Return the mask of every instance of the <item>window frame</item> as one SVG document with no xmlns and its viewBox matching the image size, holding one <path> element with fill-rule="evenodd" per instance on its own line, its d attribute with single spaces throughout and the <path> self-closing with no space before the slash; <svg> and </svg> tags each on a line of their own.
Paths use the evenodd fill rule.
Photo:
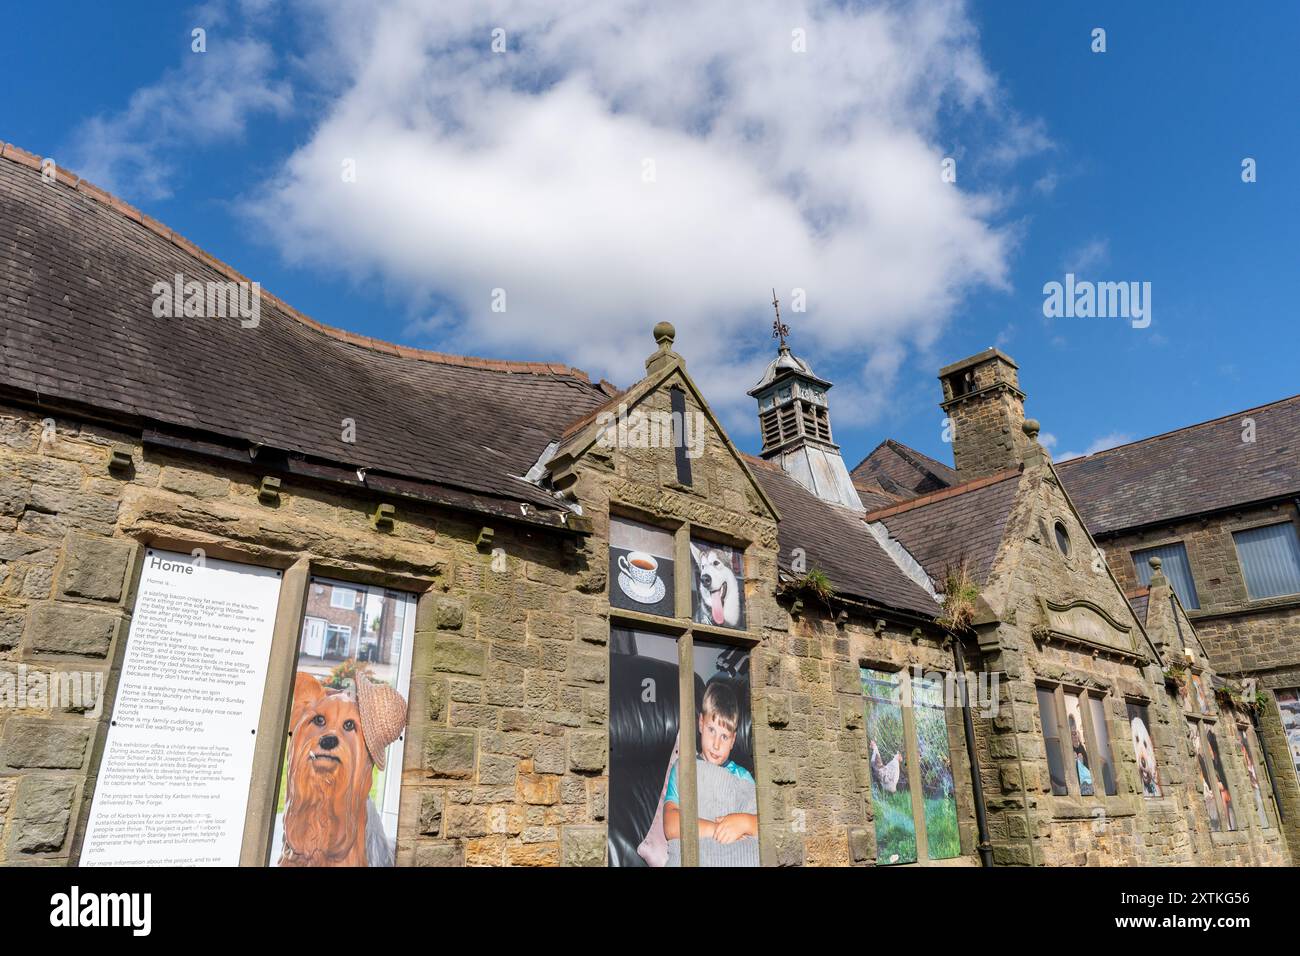
<svg viewBox="0 0 1300 956">
<path fill-rule="evenodd" d="M 1293 749 L 1292 734 L 1287 725 L 1287 717 L 1291 710 L 1284 710 L 1282 701 L 1278 695 L 1285 694 L 1294 697 L 1297 707 L 1297 719 L 1300 720 L 1300 687 L 1286 686 L 1269 688 L 1274 705 L 1277 709 L 1280 730 L 1295 781 L 1300 784 L 1300 753 Z"/>
<path fill-rule="evenodd" d="M 1212 757 L 1207 731 L 1213 728 L 1220 747 L 1219 756 L 1227 776 L 1226 759 L 1223 750 L 1222 729 L 1225 724 L 1232 725 L 1234 737 L 1236 732 L 1235 723 L 1230 717 L 1221 722 L 1219 718 L 1223 715 L 1211 693 L 1205 698 L 1209 708 L 1208 712 L 1201 712 L 1196 702 L 1191 680 L 1192 675 L 1199 677 L 1203 686 L 1208 675 L 1203 671 L 1191 670 L 1188 674 L 1186 693 L 1182 697 L 1182 712 L 1188 726 L 1195 726 L 1199 740 L 1200 754 L 1191 754 L 1192 759 L 1203 762 L 1212 796 L 1218 811 L 1221 827 L 1215 831 L 1211 820 L 1206 820 L 1211 834 L 1228 834 L 1241 833 L 1243 829 L 1238 812 L 1238 795 L 1234 793 L 1230 779 L 1219 781 L 1219 774 Z M 1221 781 L 1233 804 L 1235 826 L 1230 826 L 1227 809 L 1218 785 Z M 1192 786 L 1196 785 L 1194 766 Z"/>
<path fill-rule="evenodd" d="M 1129 712 L 1129 707 L 1140 708 L 1143 725 L 1151 742 L 1155 773 L 1157 785 L 1160 791 L 1159 795 L 1147 794 L 1141 784 L 1140 775 L 1138 780 L 1139 796 L 1144 800 L 1161 800 L 1170 796 L 1168 778 L 1162 779 L 1160 771 L 1161 763 L 1158 757 L 1155 731 L 1152 726 L 1151 711 L 1154 701 L 1149 698 L 1141 696 L 1122 695 L 1119 699 L 1124 703 L 1124 738 L 1132 746 L 1132 716 Z M 1135 747 L 1132 755 L 1136 766 L 1138 755 Z"/>
<path fill-rule="evenodd" d="M 335 578 L 329 570 L 312 571 L 308 575 L 298 616 L 291 661 L 289 696 L 285 703 L 284 724 L 280 731 L 275 788 L 271 796 L 273 808 L 280 801 L 284 787 L 283 772 L 287 755 L 290 728 L 288 720 L 293 698 L 292 679 L 299 671 L 303 650 L 304 631 L 312 621 L 325 620 L 324 646 L 328 646 L 330 630 L 346 631 L 349 651 L 353 629 L 350 624 L 340 625 L 307 613 L 310 589 L 319 585 L 331 587 L 331 609 L 334 595 L 341 585 L 354 595 L 351 610 L 355 611 L 360 596 L 362 609 L 361 637 L 365 634 L 364 617 L 371 590 L 380 592 L 384 601 L 391 599 L 405 603 L 400 647 L 395 661 L 392 687 L 405 698 L 407 706 L 406 724 L 396 740 L 389 745 L 385 770 L 378 771 L 382 808 L 376 804 L 375 809 L 385 827 L 391 822 L 394 857 L 400 845 L 402 780 L 406 761 L 406 744 L 415 710 L 410 688 L 414 675 L 414 654 L 416 623 L 420 602 L 426 592 L 383 584 Z M 275 868 L 274 852 L 276 813 L 271 813 L 265 837 L 264 867 Z M 356 660 L 361 648 L 359 635 L 356 653 L 340 660 Z"/>
<path fill-rule="evenodd" d="M 1232 541 L 1242 582 L 1246 595 L 1247 601 L 1253 603 L 1300 598 L 1300 577 L 1296 582 L 1297 586 L 1295 590 L 1270 595 L 1258 596 L 1252 593 L 1246 563 L 1240 546 L 1239 535 L 1263 529 L 1288 527 L 1299 551 L 1300 549 L 1300 532 L 1296 528 L 1295 522 L 1286 517 L 1279 520 L 1271 520 L 1242 527 L 1228 529 L 1228 533 Z"/>
<path fill-rule="evenodd" d="M 917 705 L 912 688 L 912 668 L 894 663 L 885 663 L 862 660 L 859 664 L 859 688 L 863 669 L 882 674 L 899 674 L 899 704 L 903 727 L 909 790 L 912 806 L 912 817 L 916 843 L 917 857 L 915 861 L 893 864 L 876 861 L 875 867 L 902 868 L 908 867 L 952 865 L 951 861 L 966 857 L 968 848 L 961 843 L 960 813 L 958 817 L 959 851 L 954 857 L 931 858 L 929 854 L 929 837 L 921 780 L 920 750 L 915 711 Z M 956 761 L 953 755 L 951 733 L 945 706 L 943 710 L 949 765 L 954 771 L 954 805 L 956 800 Z M 863 755 L 868 763 L 867 774 L 868 778 L 866 800 L 871 801 L 874 784 L 870 775 L 869 752 L 864 750 Z M 867 697 L 862 693 L 864 715 Z M 864 735 L 864 748 L 868 746 Z"/>
<path fill-rule="evenodd" d="M 1238 742 L 1241 743 L 1244 735 L 1244 749 L 1255 769 L 1264 805 L 1266 824 L 1259 829 L 1270 830 L 1277 829 L 1277 816 L 1273 793 L 1272 781 L 1267 766 L 1262 760 L 1258 737 L 1250 721 L 1239 716 L 1235 723 Z M 1247 785 L 1250 790 L 1255 789 L 1250 780 L 1249 766 L 1245 767 Z"/>
<path fill-rule="evenodd" d="M 609 613 L 608 628 L 656 631 L 677 642 L 679 680 L 684 688 L 694 675 L 694 643 L 697 636 L 706 643 L 726 644 L 742 648 L 750 654 L 749 709 L 756 790 L 762 777 L 764 761 L 759 752 L 760 721 L 756 717 L 755 699 L 761 634 L 752 630 L 754 623 L 744 586 L 750 575 L 752 542 L 682 519 L 664 519 L 611 499 L 608 512 L 609 525 L 618 520 L 636 522 L 665 532 L 673 536 L 674 586 L 674 613 L 672 617 L 615 607 L 609 599 L 613 580 L 606 586 L 605 597 Z M 725 545 L 741 551 L 744 573 L 739 579 L 744 607 L 744 630 L 698 623 L 693 620 L 690 542 L 694 539 Z M 681 821 L 681 868 L 699 867 L 699 837 L 695 761 L 679 759 L 679 786 Z M 683 742 L 694 736 L 697 717 L 693 692 L 679 694 L 679 729 Z M 757 799 L 759 866 L 769 862 L 763 835 L 765 823 L 769 825 L 763 799 Z M 609 744 L 609 728 L 607 720 L 606 739 Z"/>
<path fill-rule="evenodd" d="M 357 603 L 357 596 L 359 589 L 347 587 L 342 587 L 326 583 L 325 586 L 331 587 L 330 600 L 330 608 L 349 611 L 355 611 Z M 351 603 L 343 604 L 336 603 L 336 599 L 344 593 L 351 595 Z M 313 580 L 313 584 L 318 583 Z"/>
<path fill-rule="evenodd" d="M 1097 801 L 1104 807 L 1124 799 L 1120 792 L 1114 744 L 1115 739 L 1109 711 L 1109 703 L 1114 694 L 1102 689 L 1040 681 L 1036 683 L 1036 691 L 1049 691 L 1053 704 L 1053 714 L 1057 723 L 1059 755 L 1063 765 L 1067 792 L 1061 795 L 1050 789 L 1050 796 L 1085 802 Z M 1077 696 L 1080 703 L 1079 712 L 1083 723 L 1084 743 L 1090 757 L 1089 769 L 1093 776 L 1093 794 L 1083 795 L 1073 755 L 1073 746 L 1066 738 L 1069 724 L 1065 701 L 1066 695 Z M 1112 779 L 1116 793 L 1107 793 L 1100 759 L 1101 751 L 1093 724 L 1094 718 L 1091 701 L 1095 699 L 1100 702 L 1105 720 Z M 1044 731 L 1041 714 L 1042 701 L 1039 697 L 1039 737 L 1044 742 L 1045 755 L 1050 745 Z"/>
</svg>

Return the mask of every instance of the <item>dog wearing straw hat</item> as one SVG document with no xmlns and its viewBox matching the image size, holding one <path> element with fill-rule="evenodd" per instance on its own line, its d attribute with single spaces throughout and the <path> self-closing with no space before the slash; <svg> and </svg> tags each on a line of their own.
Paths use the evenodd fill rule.
<svg viewBox="0 0 1300 956">
<path fill-rule="evenodd" d="M 401 735 L 406 723 L 407 701 L 393 688 L 358 674 L 355 692 L 328 690 L 312 674 L 297 673 L 290 719 L 290 754 L 283 825 L 283 846 L 279 866 L 392 866 L 392 852 L 377 811 L 369 797 L 374 766 L 384 770 L 386 749 Z"/>
</svg>

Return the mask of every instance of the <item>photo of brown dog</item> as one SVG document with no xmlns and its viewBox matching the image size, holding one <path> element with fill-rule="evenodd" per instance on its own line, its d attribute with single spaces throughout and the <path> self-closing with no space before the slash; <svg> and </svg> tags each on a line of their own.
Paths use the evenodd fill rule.
<svg viewBox="0 0 1300 956">
<path fill-rule="evenodd" d="M 290 719 L 290 737 L 280 866 L 392 866 L 394 854 L 370 796 L 374 768 L 384 769 L 386 748 L 400 736 L 406 724 L 407 702 L 395 689 L 358 674 L 354 691 L 328 689 L 313 675 L 301 671 L 296 676 Z"/>
</svg>

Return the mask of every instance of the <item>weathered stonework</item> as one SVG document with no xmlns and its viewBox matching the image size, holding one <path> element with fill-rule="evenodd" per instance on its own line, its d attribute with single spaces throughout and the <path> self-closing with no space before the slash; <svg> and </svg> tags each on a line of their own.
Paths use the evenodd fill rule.
<svg viewBox="0 0 1300 956">
<path fill-rule="evenodd" d="M 830 609 L 778 599 L 778 521 L 758 484 L 689 384 L 667 359 L 638 400 L 650 411 L 670 411 L 669 387 L 687 385 L 687 408 L 710 422 L 688 486 L 678 482 L 672 449 L 588 447 L 570 462 L 572 495 L 591 527 L 576 535 L 494 520 L 490 548 L 482 545 L 483 522 L 465 512 L 405 501 L 388 532 L 370 525 L 377 502 L 355 490 L 284 476 L 273 506 L 259 498 L 259 469 L 147 444 L 131 434 L 60 420 L 52 440 L 37 413 L 11 405 L 0 408 L 0 521 L 0 596 L 0 673 L 73 667 L 102 675 L 110 697 L 113 668 L 120 666 L 143 546 L 205 549 L 211 555 L 374 583 L 419 594 L 397 844 L 399 866 L 604 866 L 609 794 L 609 634 L 611 619 L 635 626 L 635 616 L 612 611 L 607 597 L 610 514 L 624 514 L 670 526 L 687 522 L 744 545 L 761 862 L 773 866 L 870 866 L 877 861 L 860 668 L 954 670 L 952 638 L 925 618 L 843 599 Z M 1180 708 L 1155 661 L 1168 624 L 1137 622 L 1111 573 L 1094 565 L 1087 536 L 1049 467 L 1026 466 L 1003 542 L 982 593 L 988 612 L 965 642 L 968 669 L 1000 673 L 997 712 L 972 715 L 993 863 L 1007 865 L 1103 865 L 1288 861 L 1280 830 L 1264 831 L 1248 818 L 1237 834 L 1211 834 L 1193 792 Z M 0 710 L 0 852 L 9 864 L 76 862 L 111 706 L 96 716 L 63 706 Z M 1121 790 L 1117 796 L 1084 800 L 1051 796 L 1034 688 L 1044 681 L 1108 692 L 1106 717 Z M 1041 637 L 1043 600 L 1085 599 L 1131 629 L 1137 650 L 1115 656 Z M 977 813 L 960 710 L 946 715 L 962 853 L 943 865 L 979 865 Z M 1166 796 L 1141 797 L 1123 704 L 1126 698 L 1148 702 Z M 1248 785 L 1238 751 L 1224 753 L 1230 785 L 1245 809 Z M 1063 557 L 1046 528 L 1063 520 L 1076 547 Z M 1261 739 L 1278 765 L 1276 715 L 1266 715 Z M 129 472 L 107 468 L 114 448 L 130 452 Z M 1193 613 L 1193 622 L 1213 646 L 1213 623 Z"/>
<path fill-rule="evenodd" d="M 1201 608 L 1186 612 L 1217 673 L 1235 679 L 1254 677 L 1263 690 L 1300 687 L 1300 596 L 1253 600 L 1249 596 L 1232 535 L 1235 531 L 1288 521 L 1300 525 L 1295 503 L 1271 503 L 1230 512 L 1176 521 L 1155 528 L 1109 535 L 1100 542 L 1112 571 L 1128 590 L 1139 586 L 1132 553 L 1145 549 L 1181 541 L 1185 548 Z M 1260 746 L 1268 750 L 1283 815 L 1289 823 L 1283 829 L 1292 855 L 1300 854 L 1300 788 L 1275 703 L 1269 702 L 1259 715 Z"/>
</svg>

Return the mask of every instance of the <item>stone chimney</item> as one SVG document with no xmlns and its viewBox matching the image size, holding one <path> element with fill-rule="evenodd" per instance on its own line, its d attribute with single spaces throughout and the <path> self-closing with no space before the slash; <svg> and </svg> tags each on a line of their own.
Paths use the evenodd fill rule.
<svg viewBox="0 0 1300 956">
<path fill-rule="evenodd" d="M 955 467 L 962 481 L 973 480 L 1020 466 L 1034 441 L 1024 433 L 1024 394 L 1018 389 L 1018 366 L 1011 358 L 996 348 L 990 349 L 942 368 L 939 373 L 943 394 L 941 406 L 949 421 Z"/>
</svg>

